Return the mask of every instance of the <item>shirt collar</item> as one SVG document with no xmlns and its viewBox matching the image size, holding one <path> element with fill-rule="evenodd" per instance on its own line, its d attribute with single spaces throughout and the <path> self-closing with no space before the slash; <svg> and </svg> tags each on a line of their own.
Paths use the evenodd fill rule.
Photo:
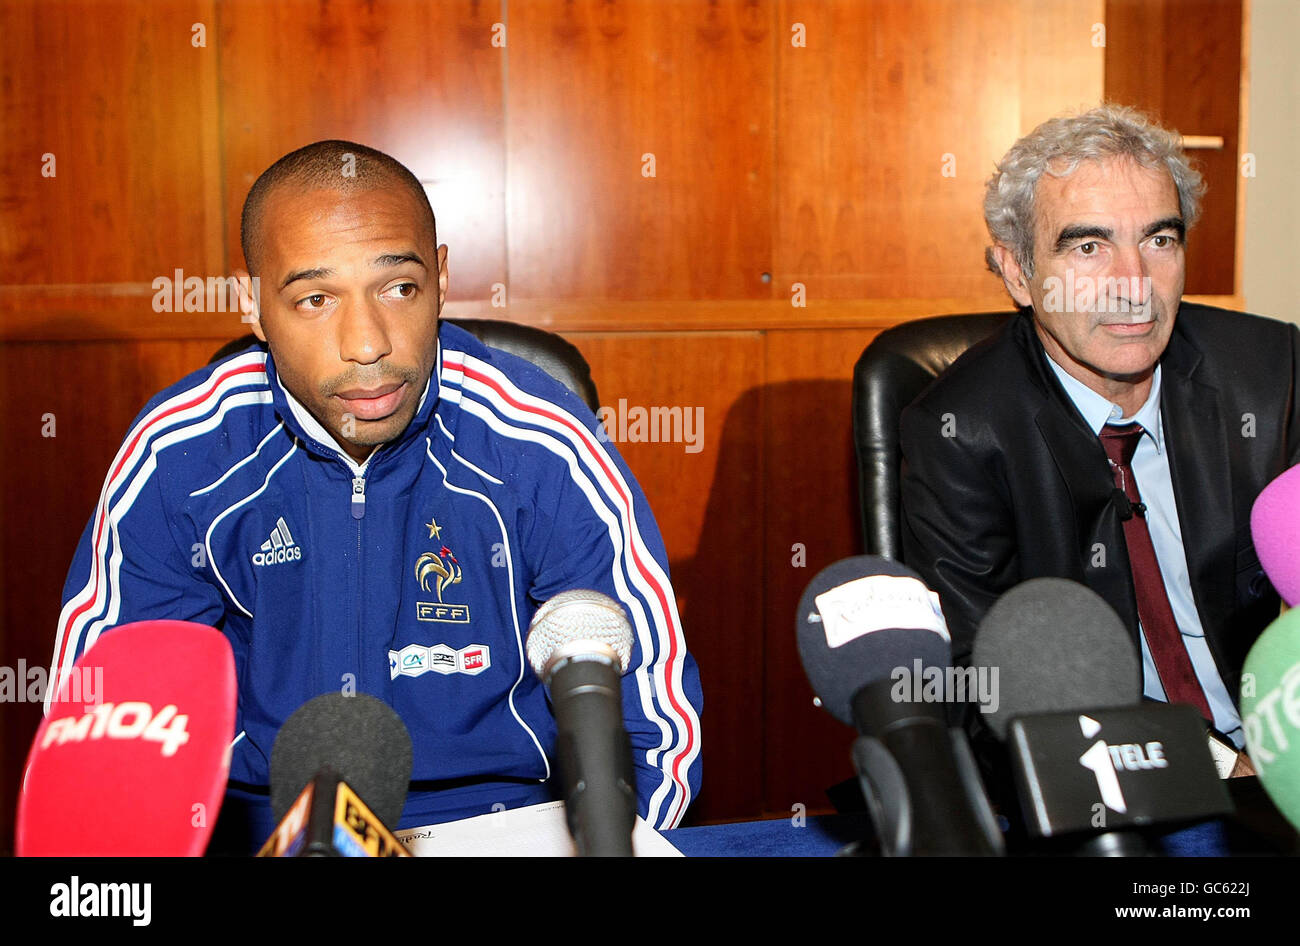
<svg viewBox="0 0 1300 946">
<path fill-rule="evenodd" d="M 1125 417 L 1121 408 L 1067 373 L 1051 356 L 1044 351 L 1051 367 L 1066 393 L 1094 434 L 1098 435 L 1107 423 L 1119 426 L 1135 422 L 1142 426 L 1146 434 L 1151 436 L 1158 453 L 1163 454 L 1164 448 L 1160 404 L 1161 378 L 1161 367 L 1159 363 L 1155 366 L 1151 388 L 1147 399 L 1140 409 L 1130 417 Z"/>
</svg>

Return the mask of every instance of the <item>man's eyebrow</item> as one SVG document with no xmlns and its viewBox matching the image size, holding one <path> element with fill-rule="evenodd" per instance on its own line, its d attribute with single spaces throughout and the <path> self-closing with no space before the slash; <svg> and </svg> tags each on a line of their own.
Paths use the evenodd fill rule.
<svg viewBox="0 0 1300 946">
<path fill-rule="evenodd" d="M 1065 227 L 1056 238 L 1054 250 L 1059 253 L 1076 240 L 1087 238 L 1109 240 L 1113 238 L 1113 229 L 1097 225 L 1089 225 L 1077 224 Z"/>
<path fill-rule="evenodd" d="M 1144 239 L 1154 235 L 1165 230 L 1171 230 L 1176 231 L 1181 241 L 1185 236 L 1185 232 L 1186 228 L 1184 220 L 1179 216 L 1169 216 L 1153 223 L 1147 227 L 1143 235 Z"/>
<path fill-rule="evenodd" d="M 408 251 L 399 253 L 385 254 L 375 258 L 371 263 L 372 267 L 390 267 L 412 262 L 426 269 L 428 268 L 422 259 L 416 253 Z"/>
<path fill-rule="evenodd" d="M 289 273 L 279 287 L 281 291 L 293 282 L 300 280 L 311 280 L 335 275 L 335 271 L 329 268 L 320 267 L 295 271 Z"/>
<path fill-rule="evenodd" d="M 413 252 L 402 252 L 381 255 L 370 262 L 373 267 L 391 267 L 408 263 L 414 263 L 426 269 L 428 268 L 420 256 Z M 293 282 L 300 280 L 310 280 L 328 277 L 335 275 L 335 271 L 327 266 L 300 270 L 289 273 L 279 287 L 281 291 Z"/>
</svg>

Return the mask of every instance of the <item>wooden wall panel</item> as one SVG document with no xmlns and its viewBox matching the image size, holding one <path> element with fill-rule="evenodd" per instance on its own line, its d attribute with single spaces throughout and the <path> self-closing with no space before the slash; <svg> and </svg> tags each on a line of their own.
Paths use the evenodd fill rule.
<svg viewBox="0 0 1300 946">
<path fill-rule="evenodd" d="M 222 140 L 225 176 L 226 237 L 232 262 L 239 262 L 239 219 L 244 199 L 255 178 L 278 157 L 315 140 L 342 137 L 392 154 L 423 181 L 438 219 L 438 239 L 448 245 L 451 298 L 487 298 L 494 283 L 505 283 L 505 169 L 502 79 L 506 50 L 492 45 L 493 26 L 505 20 L 504 3 L 470 0 L 430 3 L 390 0 L 362 3 L 318 2 L 314 0 L 221 0 L 221 55 Z"/>
<path fill-rule="evenodd" d="M 983 248 L 989 243 L 982 216 L 983 186 L 995 163 L 1025 129 L 1022 122 L 1096 99 L 1101 87 L 1101 50 L 1090 50 L 1085 20 L 1094 0 L 988 0 L 975 4 L 949 0 L 783 0 L 780 7 L 777 52 L 779 108 L 777 148 L 774 294 L 790 295 L 792 284 L 802 282 L 811 298 L 963 296 L 989 293 L 991 276 L 983 268 Z M 1074 83 L 1053 79 L 1038 88 L 1021 71 L 1030 62 L 1053 75 L 1070 68 Z M 1066 48 L 1066 63 L 1045 63 L 1044 39 Z M 805 27 L 807 47 L 792 46 L 793 26 Z"/>
<path fill-rule="evenodd" d="M 1019 0 L 1019 10 L 1004 40 L 1005 45 L 1018 53 L 1020 72 L 1014 91 L 1005 89 L 1002 97 L 1019 102 L 1019 136 L 1027 133 L 1043 121 L 1066 112 L 1085 110 L 1098 104 L 1104 99 L 1105 47 L 1105 0 Z"/>
<path fill-rule="evenodd" d="M 517 0 L 510 5 L 507 121 L 511 298 L 662 299 L 763 298 L 770 292 L 762 277 L 771 267 L 773 108 L 773 3 L 768 0 L 728 0 L 708 4 L 681 0 Z M 643 155 L 654 155 L 654 178 L 643 176 Z"/>
<path fill-rule="evenodd" d="M 1147 110 L 1184 135 L 1222 137 L 1223 147 L 1188 152 L 1209 186 L 1200 221 L 1188 236 L 1186 291 L 1192 293 L 1231 295 L 1235 290 L 1241 71 L 1242 0 L 1107 0 L 1106 97 Z"/>
<path fill-rule="evenodd" d="M 0 448 L 8 460 L 0 466 L 0 565 L 5 594 L 0 595 L 0 667 L 48 667 L 52 657 L 62 590 L 80 534 L 92 513 L 110 463 L 134 417 L 153 394 L 204 364 L 216 348 L 209 342 L 132 342 L 80 343 L 19 343 L 0 348 L 0 401 L 12 407 L 0 413 Z M 0 852 L 7 851 L 12 841 L 12 819 L 22 767 L 42 711 L 38 704 L 20 702 L 0 704 Z M 53 436 L 45 436 L 48 419 L 53 418 Z"/>
<path fill-rule="evenodd" d="M 591 365 L 602 403 L 620 413 L 621 408 L 682 406 L 703 420 L 695 444 L 624 442 L 617 445 L 645 491 L 663 535 L 687 644 L 699 664 L 704 697 L 702 722 L 704 778 L 702 793 L 688 815 L 691 824 L 760 812 L 765 748 L 755 709 L 763 703 L 764 634 L 763 563 L 769 552 L 763 496 L 763 342 L 760 333 L 701 333 L 681 334 L 569 334 Z"/>
<path fill-rule="evenodd" d="M 765 334 L 765 392 L 762 427 L 766 475 L 760 512 L 766 524 L 763 563 L 765 626 L 764 735 L 767 755 L 764 811 L 789 813 L 796 802 L 812 811 L 829 807 L 824 789 L 854 774 L 849 753 L 854 733 L 812 703 L 813 694 L 799 659 L 795 634 L 795 617 L 800 597 L 817 572 L 841 558 L 862 553 L 856 467 L 852 442 L 851 387 L 853 365 L 876 332 L 865 328 L 821 331 L 773 331 Z"/>
<path fill-rule="evenodd" d="M 1000 284 L 990 280 L 988 294 L 961 298 L 813 300 L 805 307 L 793 307 L 788 300 L 722 300 L 659 302 L 596 302 L 584 300 L 523 300 L 498 308 L 488 300 L 449 300 L 442 313 L 445 318 L 502 319 L 540 327 L 556 332 L 704 332 L 831 328 L 861 326 L 885 328 L 902 321 L 937 314 L 990 311 L 1011 305 Z M 153 312 L 150 306 L 152 292 L 146 284 L 121 284 L 112 286 L 0 287 L 0 341 L 101 340 L 126 339 L 142 340 L 211 338 L 227 339 L 248 331 L 233 311 L 202 316 Z M 1193 300 L 1222 305 L 1230 301 L 1220 297 L 1199 297 Z"/>
<path fill-rule="evenodd" d="M 125 341 L 227 339 L 249 332 L 233 295 L 223 292 L 227 282 L 224 277 L 209 277 L 214 290 L 211 308 L 205 298 L 203 313 L 174 310 L 174 270 L 157 274 L 170 280 L 165 290 L 153 288 L 150 283 L 130 283 L 0 286 L 0 342 L 65 341 Z M 173 311 L 158 311 L 154 306 L 160 292 L 173 298 Z M 192 270 L 181 270 L 187 279 L 196 273 Z"/>
<path fill-rule="evenodd" d="M 0 5 L 0 36 L 4 36 L 4 82 L 0 86 L 0 283 L 9 285 L 147 282 L 178 267 L 197 273 L 221 273 L 219 171 L 215 146 L 216 66 L 215 4 L 210 0 L 164 0 L 146 5 L 115 0 L 47 3 L 25 0 Z M 206 25 L 206 47 L 193 47 L 193 24 Z M 54 177 L 41 175 L 45 154 L 54 155 Z"/>
</svg>

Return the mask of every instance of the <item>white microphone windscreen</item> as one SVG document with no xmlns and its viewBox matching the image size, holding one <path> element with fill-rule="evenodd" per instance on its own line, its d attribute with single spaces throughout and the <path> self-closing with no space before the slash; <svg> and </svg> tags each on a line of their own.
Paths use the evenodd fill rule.
<svg viewBox="0 0 1300 946">
<path fill-rule="evenodd" d="M 580 641 L 591 641 L 611 648 L 619 659 L 621 672 L 626 672 L 630 663 L 633 640 L 631 626 L 621 605 L 605 594 L 592 590 L 576 589 L 560 593 L 543 604 L 532 618 L 526 645 L 528 660 L 536 673 L 545 679 L 547 663 L 559 648 Z"/>
</svg>

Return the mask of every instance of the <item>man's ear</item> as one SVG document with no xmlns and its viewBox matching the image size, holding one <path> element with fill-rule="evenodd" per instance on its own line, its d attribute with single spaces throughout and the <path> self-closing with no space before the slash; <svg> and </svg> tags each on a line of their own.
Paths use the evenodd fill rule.
<svg viewBox="0 0 1300 946">
<path fill-rule="evenodd" d="M 1029 288 L 1028 280 L 1011 250 L 1002 244 L 996 244 L 990 249 L 1002 275 L 1005 287 L 1016 303 L 1023 307 L 1032 305 L 1032 298 Z"/>
<path fill-rule="evenodd" d="M 447 256 L 448 248 L 444 243 L 437 248 L 438 280 L 438 313 L 441 313 L 445 300 L 448 284 Z"/>
<path fill-rule="evenodd" d="M 236 281 L 236 290 L 242 322 L 249 325 L 252 331 L 261 342 L 266 343 L 266 338 L 260 320 L 260 281 L 258 277 L 252 277 L 246 270 L 236 269 L 233 274 Z"/>
</svg>

